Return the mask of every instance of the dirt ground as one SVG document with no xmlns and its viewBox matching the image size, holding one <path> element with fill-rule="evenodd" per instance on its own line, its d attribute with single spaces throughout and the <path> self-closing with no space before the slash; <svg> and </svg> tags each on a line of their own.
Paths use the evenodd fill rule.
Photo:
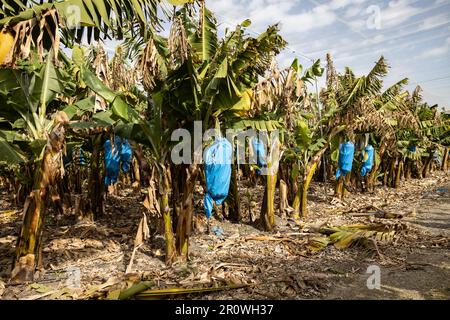
<svg viewBox="0 0 450 320">
<path fill-rule="evenodd" d="M 191 299 L 450 299 L 450 175 L 438 171 L 426 179 L 406 181 L 400 189 L 390 189 L 379 186 L 373 194 L 350 194 L 343 202 L 333 198 L 333 188 L 331 184 L 312 183 L 309 200 L 309 217 L 299 226 L 292 220 L 277 216 L 277 227 L 272 233 L 263 232 L 256 221 L 262 200 L 263 187 L 247 187 L 244 181 L 240 187 L 243 221 L 237 225 L 219 217 L 213 219 L 212 226 L 218 227 L 215 233 L 206 234 L 203 229 L 203 213 L 200 187 L 196 199 L 197 229 L 191 237 L 189 262 L 178 262 L 168 268 L 164 263 L 164 242 L 156 227 L 155 218 L 149 217 L 151 236 L 136 252 L 130 274 L 125 274 L 133 249 L 133 244 L 139 222 L 146 210 L 142 204 L 144 195 L 126 188 L 119 191 L 119 195 L 107 197 L 106 216 L 93 223 L 78 222 L 70 211 L 58 222 L 50 210 L 45 226 L 42 270 L 33 284 L 13 285 L 8 283 L 15 244 L 21 221 L 20 208 L 13 208 L 10 194 L 0 189 L 0 299 L 82 299 L 113 298 L 113 293 L 141 280 L 154 281 L 153 289 L 181 287 L 186 288 L 244 284 L 244 288 L 211 293 L 193 294 L 180 297 Z M 397 231 L 395 241 L 388 243 L 375 243 L 371 246 L 353 246 L 343 250 L 331 245 L 318 252 L 311 252 L 308 246 L 320 226 L 339 226 L 356 223 L 380 223 L 388 225 Z M 369 289 L 367 268 L 373 265 L 380 267 L 380 289 Z M 379 218 L 371 214 L 370 206 L 397 215 L 394 219 Z M 81 279 L 74 281 L 73 274 L 78 274 Z"/>
</svg>

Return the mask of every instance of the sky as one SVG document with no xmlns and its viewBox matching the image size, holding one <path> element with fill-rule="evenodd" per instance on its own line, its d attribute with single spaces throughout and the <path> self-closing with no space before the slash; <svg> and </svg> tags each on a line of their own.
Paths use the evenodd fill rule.
<svg viewBox="0 0 450 320">
<path fill-rule="evenodd" d="M 337 70 L 342 71 L 347 65 L 358 75 L 367 74 L 382 54 L 386 58 L 391 68 L 385 80 L 386 87 L 406 77 L 410 79 L 407 90 L 413 90 L 417 84 L 421 85 L 425 100 L 431 105 L 436 104 L 450 110 L 450 0 L 377 0 L 206 0 L 206 6 L 215 13 L 220 25 L 221 34 L 227 28 L 231 28 L 248 18 L 253 22 L 247 31 L 252 35 L 264 31 L 268 25 L 279 23 L 282 35 L 288 41 L 288 48 L 278 56 L 278 62 L 281 67 L 289 66 L 295 57 L 299 58 L 304 67 L 310 66 L 312 59 L 321 59 L 325 67 L 325 56 L 327 52 L 331 53 Z"/>
</svg>

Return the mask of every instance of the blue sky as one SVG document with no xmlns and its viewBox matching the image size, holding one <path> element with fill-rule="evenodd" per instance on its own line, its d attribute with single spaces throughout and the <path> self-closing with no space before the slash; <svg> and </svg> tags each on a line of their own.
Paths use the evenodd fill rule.
<svg viewBox="0 0 450 320">
<path fill-rule="evenodd" d="M 325 53 L 330 52 L 334 58 L 336 68 L 341 71 L 347 65 L 357 74 L 367 73 L 380 56 L 384 55 L 391 67 L 390 73 L 385 82 L 386 87 L 405 77 L 411 79 L 408 89 L 412 90 L 419 83 L 423 89 L 425 98 L 431 105 L 436 103 L 450 110 L 450 0 L 403 0 L 385 1 L 363 0 L 243 0 L 207 0 L 206 4 L 216 15 L 222 30 L 230 28 L 248 18 L 252 21 L 249 31 L 259 33 L 271 24 L 280 23 L 282 34 L 288 42 L 288 48 L 279 57 L 279 65 L 288 66 L 294 57 L 299 57 L 305 67 L 311 63 L 304 55 L 310 58 L 325 60 Z"/>
</svg>

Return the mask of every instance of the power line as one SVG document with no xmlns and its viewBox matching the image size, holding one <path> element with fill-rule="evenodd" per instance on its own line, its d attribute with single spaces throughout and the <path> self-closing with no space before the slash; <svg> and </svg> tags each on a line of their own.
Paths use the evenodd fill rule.
<svg viewBox="0 0 450 320">
<path fill-rule="evenodd" d="M 336 19 L 347 26 L 351 31 L 357 34 L 363 38 L 366 39 L 368 38 L 365 34 L 359 31 L 353 29 L 353 28 L 348 22 L 341 18 L 336 15 Z M 316 2 L 318 1 L 312 0 L 307 0 L 311 3 L 317 6 L 322 6 L 323 4 Z"/>
<path fill-rule="evenodd" d="M 410 32 L 407 33 L 400 36 L 396 36 L 384 39 L 380 41 L 374 43 L 362 44 L 354 46 L 349 47 L 347 51 L 353 51 L 358 49 L 376 46 L 391 41 L 398 40 L 424 32 L 428 32 L 439 27 L 448 26 L 450 23 L 449 21 L 436 25 L 430 28 L 422 30 L 418 30 Z M 327 49 L 323 49 L 325 50 L 314 51 L 309 54 L 317 54 L 321 52 L 327 51 Z"/>
<path fill-rule="evenodd" d="M 429 31 L 436 28 L 443 27 L 450 23 L 446 20 L 444 23 L 436 24 L 424 29 L 418 30 L 412 32 L 408 32 L 399 36 L 393 37 L 379 41 L 375 43 L 371 43 L 349 47 L 346 52 L 352 50 L 369 46 L 379 45 L 386 42 L 399 39 L 419 33 Z M 428 18 L 408 24 L 404 24 L 397 27 L 385 29 L 379 32 L 382 34 L 389 32 L 390 33 L 395 30 L 405 29 L 414 25 L 421 24 L 425 22 Z M 412 16 L 423 14 L 429 11 L 437 9 L 443 6 L 445 6 L 449 3 L 444 3 L 422 10 L 418 13 Z M 321 50 L 314 51 L 307 53 L 310 55 L 321 55 L 325 52 L 329 52 L 329 49 L 325 49 Z M 343 36 L 339 35 L 325 38 L 326 42 L 342 37 Z M 354 32 L 351 26 L 349 26 L 350 30 Z M 317 1 L 314 3 L 317 5 L 323 5 L 317 3 Z M 446 13 L 441 15 L 442 17 L 447 15 Z M 415 3 L 419 1 L 414 1 L 410 5 Z M 301 44 L 297 42 L 293 45 Z M 322 37 L 321 39 L 323 42 L 324 40 Z M 313 0 L 309 1 L 313 3 Z"/>
<path fill-rule="evenodd" d="M 450 75 L 446 76 L 437 78 L 430 79 L 416 82 L 410 82 L 413 83 L 417 84 L 419 85 L 425 83 L 441 80 L 449 79 L 450 77 Z"/>
<path fill-rule="evenodd" d="M 438 35 L 434 37 L 426 38 L 419 41 L 414 41 L 401 44 L 397 46 L 390 47 L 389 52 L 389 54 L 397 50 L 402 49 L 411 45 L 416 45 L 420 43 L 431 41 L 437 39 L 448 36 L 448 34 L 441 34 L 443 35 Z M 338 57 L 336 57 L 335 62 L 339 61 L 357 58 L 362 57 L 376 53 L 379 54 L 384 54 L 381 52 L 382 53 L 378 52 L 383 50 L 382 49 L 372 50 L 368 49 L 368 51 L 364 51 L 360 53 L 357 54 Z M 339 54 L 344 54 L 348 51 L 340 51 Z M 409 60 L 411 59 L 406 59 Z"/>
</svg>

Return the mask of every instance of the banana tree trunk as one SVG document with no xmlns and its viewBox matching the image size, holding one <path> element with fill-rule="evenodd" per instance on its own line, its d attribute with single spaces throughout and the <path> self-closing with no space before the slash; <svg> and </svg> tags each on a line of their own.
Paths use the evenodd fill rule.
<svg viewBox="0 0 450 320">
<path fill-rule="evenodd" d="M 233 164 L 232 167 L 232 171 L 230 187 L 229 194 L 226 200 L 226 202 L 228 206 L 228 215 L 229 219 L 235 222 L 239 222 L 240 218 L 240 199 L 238 189 L 238 177 L 237 166 Z"/>
<path fill-rule="evenodd" d="M 334 194 L 336 198 L 342 199 L 344 195 L 344 177 L 341 175 L 337 180 L 335 186 L 335 192 Z"/>
<path fill-rule="evenodd" d="M 275 195 L 277 179 L 279 168 L 279 163 L 281 156 L 280 151 L 281 145 L 278 139 L 274 139 L 271 144 L 267 159 L 266 181 L 266 185 L 264 194 L 263 203 L 261 209 L 260 216 L 265 230 L 270 231 L 274 228 L 275 224 Z"/>
<path fill-rule="evenodd" d="M 389 172 L 388 177 L 388 185 L 389 187 L 393 187 L 395 186 L 396 166 L 396 158 L 395 160 L 394 158 L 390 160 L 388 172 Z"/>
<path fill-rule="evenodd" d="M 277 178 L 277 174 L 270 174 L 266 176 L 266 184 L 262 206 L 261 211 L 261 216 L 264 228 L 267 231 L 271 231 L 275 224 L 275 209 L 274 205 L 276 186 Z"/>
<path fill-rule="evenodd" d="M 135 156 L 133 156 L 132 160 L 133 176 L 134 180 L 132 185 L 135 190 L 140 190 L 141 186 L 141 178 L 139 162 Z"/>
<path fill-rule="evenodd" d="M 395 177 L 394 188 L 398 188 L 400 187 L 400 183 L 403 169 L 403 163 L 402 159 L 398 159 L 397 164 L 396 172 Z"/>
<path fill-rule="evenodd" d="M 345 174 L 343 189 L 343 199 L 349 192 L 348 187 L 352 184 L 352 180 L 351 178 L 352 176 L 352 172 L 351 172 L 346 175 Z"/>
<path fill-rule="evenodd" d="M 404 176 L 405 180 L 410 180 L 412 176 L 412 164 L 413 164 L 411 160 L 410 159 L 406 159 L 405 161 L 404 168 Z"/>
<path fill-rule="evenodd" d="M 198 167 L 195 163 L 187 167 L 183 166 L 181 168 L 185 173 L 179 175 L 182 179 L 182 181 L 178 181 L 182 185 L 181 191 L 175 199 L 174 197 L 174 203 L 177 209 L 176 211 L 177 217 L 176 242 L 176 249 L 177 253 L 183 260 L 187 260 L 189 252 L 189 238 L 191 234 L 194 204 L 194 190 L 198 172 Z"/>
<path fill-rule="evenodd" d="M 88 190 L 89 196 L 89 208 L 95 220 L 104 214 L 104 202 L 103 204 L 104 196 L 104 184 L 102 180 L 102 175 L 101 173 L 102 169 L 100 158 L 99 144 L 94 144 L 91 159 L 90 165 L 89 180 L 88 184 L 89 186 Z M 98 137 L 93 139 L 96 140 L 100 138 Z"/>
<path fill-rule="evenodd" d="M 288 186 L 284 180 L 282 179 L 280 179 L 279 186 L 280 201 L 280 205 L 279 212 L 280 210 L 280 214 L 284 219 L 286 216 L 286 214 L 289 208 L 288 193 Z"/>
<path fill-rule="evenodd" d="M 433 157 L 431 153 L 430 154 L 430 155 L 426 160 L 423 167 L 422 174 L 422 178 L 427 178 L 428 174 L 430 171 L 432 161 Z"/>
<path fill-rule="evenodd" d="M 446 171 L 447 171 L 448 162 L 449 158 L 449 150 L 448 148 L 444 148 L 444 150 L 442 164 L 441 170 Z"/>
<path fill-rule="evenodd" d="M 289 176 L 290 181 L 288 191 L 289 189 L 289 197 L 290 203 L 294 203 L 295 199 L 296 196 L 299 191 L 299 187 L 298 180 L 299 171 L 296 163 L 292 164 Z M 294 214 L 295 216 L 295 212 L 294 210 Z"/>
<path fill-rule="evenodd" d="M 308 213 L 307 210 L 307 199 L 309 186 L 312 179 L 317 168 L 318 164 L 317 162 L 311 164 L 303 176 L 301 184 L 299 187 L 293 203 L 294 215 L 294 219 L 298 219 L 299 217 L 306 218 Z"/>
<path fill-rule="evenodd" d="M 378 151 L 380 161 L 378 163 L 375 161 L 372 169 L 369 175 L 367 183 L 368 185 L 367 184 L 368 191 L 373 192 L 375 189 L 376 179 L 378 175 L 380 167 L 380 165 L 382 161 L 385 149 L 384 145 L 383 144 L 380 146 L 379 153 Z"/>
<path fill-rule="evenodd" d="M 162 167 L 160 174 L 159 188 L 160 202 L 160 209 L 162 213 L 164 224 L 164 230 L 166 249 L 166 255 L 165 260 L 167 265 L 171 265 L 174 260 L 175 256 L 175 248 L 171 214 L 170 215 L 169 198 L 170 185 L 169 178 L 170 173 L 167 168 Z"/>
<path fill-rule="evenodd" d="M 308 214 L 307 209 L 307 199 L 309 186 L 316 171 L 318 167 L 320 160 L 329 147 L 325 145 L 325 147 L 315 154 L 308 164 L 304 173 L 301 185 L 298 190 L 294 199 L 293 207 L 294 209 L 294 217 L 295 219 L 299 217 L 306 218 Z"/>
<path fill-rule="evenodd" d="M 42 234 L 45 217 L 46 205 L 49 193 L 49 187 L 53 186 L 56 187 L 56 181 L 61 174 L 60 170 L 61 166 L 62 152 L 65 142 L 65 126 L 68 122 L 67 116 L 64 114 L 55 117 L 55 125 L 49 135 L 49 139 L 45 148 L 43 157 L 38 167 L 34 177 L 33 190 L 27 199 L 24 206 L 23 213 L 23 221 L 17 243 L 15 258 L 11 275 L 11 282 L 18 283 L 33 281 L 35 271 L 41 264 L 42 240 Z"/>
</svg>

